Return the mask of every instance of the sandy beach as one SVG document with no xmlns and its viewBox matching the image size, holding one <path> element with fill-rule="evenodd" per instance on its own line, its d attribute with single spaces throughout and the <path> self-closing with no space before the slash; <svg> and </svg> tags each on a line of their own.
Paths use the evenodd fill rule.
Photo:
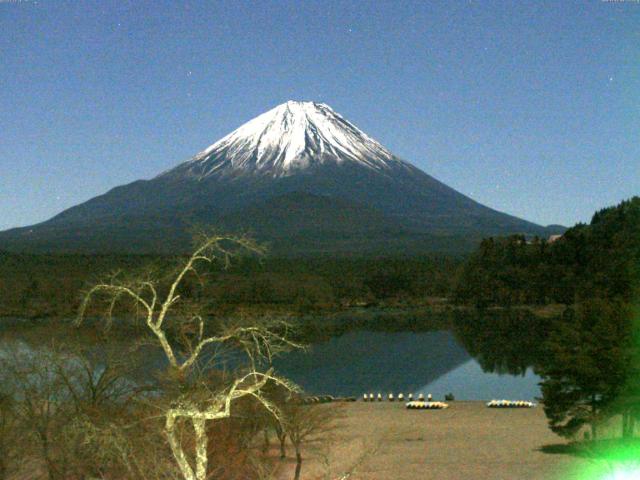
<svg viewBox="0 0 640 480">
<path fill-rule="evenodd" d="M 325 479 L 374 480 L 403 479 L 454 480 L 482 479 L 491 480 L 578 480 L 578 470 L 589 461 L 565 455 L 543 453 L 541 446 L 566 443 L 549 429 L 541 406 L 529 409 L 489 409 L 484 402 L 451 402 L 449 409 L 439 411 L 407 410 L 401 402 L 366 403 L 359 401 L 355 403 L 323 406 L 327 408 L 339 408 L 341 415 L 335 421 L 335 429 L 316 445 L 308 447 L 302 469 L 302 478 L 306 480 Z M 293 479 L 293 458 L 290 450 L 288 457 L 278 468 L 278 479 Z"/>
</svg>

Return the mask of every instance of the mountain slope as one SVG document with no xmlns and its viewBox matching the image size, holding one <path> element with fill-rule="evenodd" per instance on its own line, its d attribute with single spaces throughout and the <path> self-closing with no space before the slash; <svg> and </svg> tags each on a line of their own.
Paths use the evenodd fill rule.
<svg viewBox="0 0 640 480">
<path fill-rule="evenodd" d="M 229 230 L 251 230 L 259 239 L 286 246 L 287 253 L 385 251 L 393 245 L 401 252 L 427 251 L 454 244 L 465 250 L 484 235 L 515 233 L 547 235 L 549 231 L 545 228 L 481 205 L 397 157 L 326 105 L 307 102 L 287 102 L 253 119 L 192 158 L 150 180 L 141 180 L 119 187 L 63 212 L 41 224 L 0 233 L 0 248 L 16 250 L 169 252 L 189 248 L 189 226 L 206 224 Z"/>
<path fill-rule="evenodd" d="M 215 176 L 219 177 L 236 175 L 259 174 L 275 177 L 289 176 L 315 165 L 350 163 L 382 172 L 394 165 L 404 163 L 395 157 L 385 148 L 324 104 L 289 101 L 253 119 L 200 153 L 191 160 L 166 173 L 161 176 L 180 177 L 189 176 L 199 179 Z"/>
</svg>

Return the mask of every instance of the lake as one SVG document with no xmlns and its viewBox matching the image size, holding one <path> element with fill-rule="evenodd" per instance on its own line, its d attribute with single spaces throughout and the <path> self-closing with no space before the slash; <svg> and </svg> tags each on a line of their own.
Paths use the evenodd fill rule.
<svg viewBox="0 0 640 480">
<path fill-rule="evenodd" d="M 442 399 L 446 393 L 453 393 L 457 400 L 488 400 L 494 398 L 533 400 L 540 395 L 539 382 L 540 378 L 528 367 L 522 375 L 501 374 L 485 371 L 457 340 L 451 331 L 404 332 L 377 332 L 360 330 L 346 333 L 339 337 L 315 344 L 306 352 L 291 352 L 277 359 L 274 363 L 277 370 L 300 385 L 309 393 L 362 397 L 363 393 L 396 393 L 432 394 L 435 399 Z"/>
<path fill-rule="evenodd" d="M 291 379 L 311 394 L 330 394 L 336 396 L 354 396 L 361 398 L 363 393 L 395 393 L 431 394 L 437 399 L 442 399 L 446 393 L 453 393 L 457 400 L 489 400 L 495 398 L 533 400 L 540 396 L 539 379 L 530 366 L 536 364 L 546 328 L 543 320 L 527 314 L 493 313 L 483 315 L 474 314 L 455 318 L 451 330 L 434 330 L 427 318 L 423 324 L 412 324 L 413 331 L 383 331 L 365 327 L 349 331 L 322 341 L 317 341 L 306 351 L 293 351 L 276 358 L 273 365 L 280 374 Z M 146 356 L 149 368 L 163 368 L 163 354 L 151 351 Z M 1 323 L 0 330 L 11 330 L 21 323 L 14 321 Z M 0 350 L 8 344 L 0 340 Z"/>
</svg>

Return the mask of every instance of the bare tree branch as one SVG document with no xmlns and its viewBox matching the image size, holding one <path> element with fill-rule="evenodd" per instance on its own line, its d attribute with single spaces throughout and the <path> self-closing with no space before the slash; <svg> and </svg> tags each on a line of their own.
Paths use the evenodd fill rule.
<svg viewBox="0 0 640 480">
<path fill-rule="evenodd" d="M 170 280 L 165 295 L 161 295 L 156 280 L 148 278 L 136 278 L 126 281 L 118 274 L 112 275 L 109 281 L 96 284 L 84 296 L 77 318 L 77 325 L 82 322 L 92 299 L 99 296 L 109 300 L 105 316 L 109 325 L 121 298 L 131 299 L 136 309 L 142 309 L 145 325 L 159 343 L 172 370 L 183 381 L 191 376 L 206 347 L 227 345 L 239 347 L 249 361 L 249 371 L 235 379 L 228 387 L 212 391 L 202 384 L 196 384 L 196 388 L 180 395 L 163 412 L 165 422 L 164 431 L 174 458 L 185 480 L 205 480 L 208 468 L 206 425 L 208 421 L 214 421 L 230 417 L 233 403 L 244 397 L 251 397 L 279 421 L 284 421 L 280 409 L 262 392 L 267 382 L 279 386 L 290 392 L 299 390 L 294 384 L 275 375 L 272 368 L 265 372 L 260 372 L 257 367 L 265 361 L 271 366 L 274 355 L 285 350 L 304 347 L 288 338 L 291 326 L 283 321 L 266 325 L 235 325 L 223 328 L 214 335 L 206 335 L 204 318 L 197 306 L 183 300 L 178 292 L 187 275 L 191 273 L 200 280 L 198 265 L 221 261 L 226 269 L 234 256 L 244 252 L 262 255 L 265 249 L 245 236 L 214 235 L 202 237 L 199 244 Z M 184 420 L 192 425 L 195 444 L 195 457 L 190 460 L 177 427 Z M 178 343 L 167 333 L 171 325 L 178 325 Z M 175 315 L 175 307 L 180 301 L 182 309 Z"/>
</svg>

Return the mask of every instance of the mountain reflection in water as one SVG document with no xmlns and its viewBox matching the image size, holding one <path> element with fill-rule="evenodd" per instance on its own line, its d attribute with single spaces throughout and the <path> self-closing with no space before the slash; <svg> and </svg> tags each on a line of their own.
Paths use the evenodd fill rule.
<svg viewBox="0 0 640 480">
<path fill-rule="evenodd" d="M 473 312 L 468 314 L 457 312 L 449 323 L 451 330 L 433 330 L 433 322 L 426 318 L 423 323 L 417 322 L 411 326 L 414 331 L 387 331 L 358 329 L 312 344 L 307 351 L 292 351 L 274 359 L 274 365 L 277 371 L 300 385 L 308 394 L 331 394 L 337 396 L 360 396 L 364 393 L 432 393 L 435 398 L 441 398 L 447 393 L 453 393 L 458 400 L 485 400 L 493 398 L 533 399 L 541 394 L 537 383 L 541 380 L 533 371 L 544 359 L 542 348 L 549 326 L 549 321 L 523 312 L 493 311 L 480 314 Z M 160 350 L 150 348 L 138 353 L 145 359 L 140 371 L 161 370 L 167 366 Z M 42 338 L 35 330 L 35 339 L 28 340 L 28 333 L 22 341 L 22 335 L 3 339 L 4 348 L 17 341 L 27 348 L 36 346 Z M 230 351 L 218 358 L 218 365 L 233 368 L 235 355 Z M 203 356 L 203 364 L 209 363 L 212 352 L 208 351 Z M 121 347 L 111 343 L 112 348 L 127 348 L 125 339 Z M 92 349 L 97 355 L 103 347 L 96 345 Z"/>
<path fill-rule="evenodd" d="M 532 372 L 523 377 L 503 376 L 484 372 L 479 365 L 456 340 L 455 336 L 449 331 L 411 332 L 387 333 L 383 332 L 357 331 L 312 346 L 308 352 L 291 352 L 277 359 L 274 363 L 277 370 L 303 387 L 308 393 L 317 394 L 323 393 L 344 396 L 360 396 L 366 392 L 398 393 L 421 392 L 433 384 L 433 393 L 441 396 L 451 391 L 460 399 L 486 399 L 500 394 L 530 398 L 538 393 L 537 385 L 538 379 Z"/>
</svg>

